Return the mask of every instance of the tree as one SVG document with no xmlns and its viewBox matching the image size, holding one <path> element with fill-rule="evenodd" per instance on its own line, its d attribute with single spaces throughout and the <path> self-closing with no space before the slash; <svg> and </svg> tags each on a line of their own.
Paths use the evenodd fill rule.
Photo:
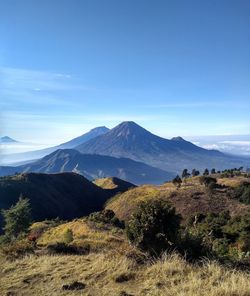
<svg viewBox="0 0 250 296">
<path fill-rule="evenodd" d="M 194 177 L 199 175 L 200 173 L 198 170 L 194 169 L 192 171 L 192 176 Z"/>
<path fill-rule="evenodd" d="M 4 218 L 5 225 L 3 229 L 5 232 L 5 236 L 12 240 L 16 238 L 22 233 L 23 233 L 27 232 L 29 227 L 31 223 L 31 209 L 30 204 L 28 199 L 20 197 L 18 202 L 13 206 L 6 210 L 2 210 L 2 214 Z"/>
<path fill-rule="evenodd" d="M 211 171 L 211 174 L 215 174 L 216 172 L 215 168 L 214 167 Z"/>
<path fill-rule="evenodd" d="M 172 181 L 173 184 L 178 188 L 180 188 L 182 183 L 182 181 L 180 177 L 179 176 L 178 174 Z"/>
<path fill-rule="evenodd" d="M 177 215 L 174 208 L 169 205 L 166 201 L 160 200 L 149 200 L 151 201 L 142 202 L 138 207 L 136 211 L 133 215 L 127 226 L 126 231 L 129 241 L 135 245 L 143 250 L 148 251 L 154 254 L 159 254 L 175 243 L 177 239 L 177 235 L 180 227 L 180 222 L 181 218 L 180 215 Z"/>
<path fill-rule="evenodd" d="M 188 173 L 188 169 L 184 169 L 182 173 L 182 177 L 183 179 L 188 177 L 191 175 Z"/>
<path fill-rule="evenodd" d="M 204 171 L 203 176 L 205 176 L 209 175 L 209 170 L 206 168 Z"/>
</svg>

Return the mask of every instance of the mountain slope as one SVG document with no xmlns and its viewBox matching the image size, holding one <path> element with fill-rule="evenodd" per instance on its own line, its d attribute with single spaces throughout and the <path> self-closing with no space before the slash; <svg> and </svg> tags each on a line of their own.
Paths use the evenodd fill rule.
<svg viewBox="0 0 250 296">
<path fill-rule="evenodd" d="M 59 149 L 69 149 L 73 148 L 90 140 L 98 136 L 106 133 L 106 132 L 110 130 L 104 126 L 100 126 L 102 127 L 97 127 L 92 129 L 88 132 L 80 136 L 69 141 L 56 146 L 38 150 L 28 152 L 18 153 L 7 155 L 5 155 L 5 163 L 12 163 L 16 162 L 33 160 L 41 158 Z"/>
<path fill-rule="evenodd" d="M 32 215 L 34 220 L 52 219 L 58 217 L 62 219 L 70 219 L 83 216 L 94 211 L 100 210 L 110 195 L 107 191 L 97 186 L 82 176 L 74 173 L 50 174 L 38 174 L 30 173 L 15 176 L 0 178 L 0 209 L 5 209 L 16 203 L 21 194 L 30 199 L 32 210 Z"/>
<path fill-rule="evenodd" d="M 143 162 L 161 169 L 174 172 L 179 172 L 185 168 L 192 169 L 194 168 L 202 170 L 207 167 L 210 168 L 222 169 L 240 166 L 245 166 L 250 160 L 247 160 L 227 155 L 215 150 L 207 150 L 197 146 L 179 137 L 174 138 L 170 140 L 162 138 L 151 133 L 133 122 L 123 122 L 105 134 L 97 137 L 85 143 L 80 145 L 75 148 L 81 152 L 86 153 L 106 155 L 118 157 L 126 157 L 134 160 Z"/>
<path fill-rule="evenodd" d="M 159 184 L 171 179 L 174 175 L 165 171 L 149 166 L 143 163 L 124 158 L 118 158 L 100 155 L 89 155 L 81 154 L 79 151 L 71 149 L 65 149 L 63 150 L 58 150 L 35 162 L 17 167 L 0 167 L 0 175 L 14 174 L 16 172 L 39 172 L 46 173 L 69 172 L 76 172 L 91 180 L 98 178 L 109 177 L 117 177 L 119 178 L 135 184 L 144 184 L 146 183 Z"/>
</svg>

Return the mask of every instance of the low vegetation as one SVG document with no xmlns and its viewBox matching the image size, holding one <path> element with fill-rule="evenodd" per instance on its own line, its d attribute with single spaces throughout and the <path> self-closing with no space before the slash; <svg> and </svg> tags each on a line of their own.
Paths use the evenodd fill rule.
<svg viewBox="0 0 250 296">
<path fill-rule="evenodd" d="M 170 182 L 159 186 L 143 186 L 130 189 L 113 197 L 102 211 L 95 212 L 86 217 L 68 222 L 57 219 L 31 223 L 29 200 L 22 199 L 14 206 L 4 211 L 5 234 L 0 237 L 0 263 L 2 267 L 0 271 L 0 284 L 3 295 L 116 295 L 120 296 L 137 295 L 182 295 L 245 296 L 250 295 L 250 217 L 247 199 L 249 192 L 249 181 L 246 176 L 223 177 L 214 170 L 199 177 L 194 171 L 194 177 L 185 170 L 179 187 Z M 17 216 L 19 223 L 15 223 Z"/>
</svg>

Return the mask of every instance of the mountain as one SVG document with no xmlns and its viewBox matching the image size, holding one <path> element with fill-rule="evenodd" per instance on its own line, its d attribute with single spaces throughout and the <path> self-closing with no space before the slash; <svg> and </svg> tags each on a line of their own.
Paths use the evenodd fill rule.
<svg viewBox="0 0 250 296">
<path fill-rule="evenodd" d="M 234 156 L 227 155 L 215 150 L 208 150 L 197 146 L 192 143 L 187 141 L 180 137 L 171 138 L 171 140 L 162 138 L 151 133 L 134 122 L 123 122 L 108 132 L 76 147 L 74 147 L 82 153 L 105 155 L 119 157 L 124 157 L 143 162 L 155 167 L 165 170 L 175 172 L 179 172 L 186 168 L 190 170 L 194 168 L 201 170 L 208 168 L 224 169 L 233 167 L 246 166 L 250 161 L 250 160 Z"/>
<path fill-rule="evenodd" d="M 92 129 L 88 132 L 80 136 L 69 141 L 56 146 L 38 150 L 27 152 L 5 155 L 4 159 L 5 163 L 14 163 L 33 160 L 39 159 L 59 149 L 71 149 L 86 142 L 91 139 L 103 134 L 110 130 L 108 128 L 104 126 L 100 126 Z"/>
<path fill-rule="evenodd" d="M 81 154 L 79 151 L 71 149 L 60 149 L 32 163 L 16 167 L 0 167 L 0 176 L 4 176 L 13 174 L 16 172 L 36 172 L 47 173 L 70 172 L 76 172 L 91 180 L 98 178 L 109 177 L 117 177 L 135 184 L 144 184 L 146 183 L 159 184 L 171 179 L 174 175 L 165 171 L 150 166 L 140 162 L 125 158 L 119 158 L 101 155 Z"/>
<path fill-rule="evenodd" d="M 21 194 L 30 199 L 33 219 L 36 221 L 47 219 L 53 219 L 57 217 L 64 219 L 70 219 L 83 216 L 95 211 L 100 210 L 110 195 L 107 191 L 97 186 L 82 176 L 74 173 L 48 174 L 38 174 L 31 173 L 14 176 L 0 178 L 0 209 L 6 209 L 17 202 Z"/>
<path fill-rule="evenodd" d="M 0 143 L 7 144 L 17 143 L 19 142 L 7 136 L 2 136 L 4 137 L 0 137 Z"/>
</svg>

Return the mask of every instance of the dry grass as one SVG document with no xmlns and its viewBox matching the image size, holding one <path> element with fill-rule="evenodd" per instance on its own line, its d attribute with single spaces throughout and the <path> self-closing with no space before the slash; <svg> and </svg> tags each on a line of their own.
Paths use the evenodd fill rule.
<svg viewBox="0 0 250 296">
<path fill-rule="evenodd" d="M 103 252 L 98 254 L 94 253 L 84 256 L 32 256 L 23 258 L 14 262 L 2 261 L 1 264 L 0 277 L 1 295 L 7 295 L 7 292 L 14 292 L 8 295 L 28 296 L 33 295 L 47 296 L 66 295 L 119 296 L 123 290 L 130 295 L 139 296 L 145 295 L 174 296 L 250 296 L 250 276 L 237 271 L 229 271 L 220 266 L 215 263 L 207 263 L 202 266 L 194 266 L 187 263 L 176 255 L 168 256 L 164 256 L 163 258 L 144 265 L 137 265 L 133 260 L 129 259 L 125 256 L 115 252 L 111 252 L 105 253 Z M 62 286 L 77 281 L 87 284 L 84 290 L 71 292 L 62 290 Z M 116 278 L 126 279 L 120 282 Z"/>
<path fill-rule="evenodd" d="M 121 234 L 117 235 L 115 231 L 119 231 L 116 229 L 110 229 L 96 228 L 94 224 L 89 222 L 85 219 L 78 219 L 73 221 L 59 225 L 60 226 L 53 227 L 44 232 L 37 242 L 37 245 L 41 247 L 59 242 L 64 242 L 65 238 L 65 232 L 70 229 L 73 234 L 73 241 L 72 243 L 79 246 L 83 245 L 84 246 L 89 245 L 92 251 L 100 250 L 105 249 L 112 249 L 122 244 L 126 244 L 124 238 Z"/>
<path fill-rule="evenodd" d="M 242 182 L 247 181 L 249 182 L 249 178 L 247 178 L 239 176 L 240 177 L 226 178 L 222 178 L 218 179 L 218 182 L 219 184 L 231 187 L 236 187 L 240 185 L 241 185 Z"/>
</svg>

